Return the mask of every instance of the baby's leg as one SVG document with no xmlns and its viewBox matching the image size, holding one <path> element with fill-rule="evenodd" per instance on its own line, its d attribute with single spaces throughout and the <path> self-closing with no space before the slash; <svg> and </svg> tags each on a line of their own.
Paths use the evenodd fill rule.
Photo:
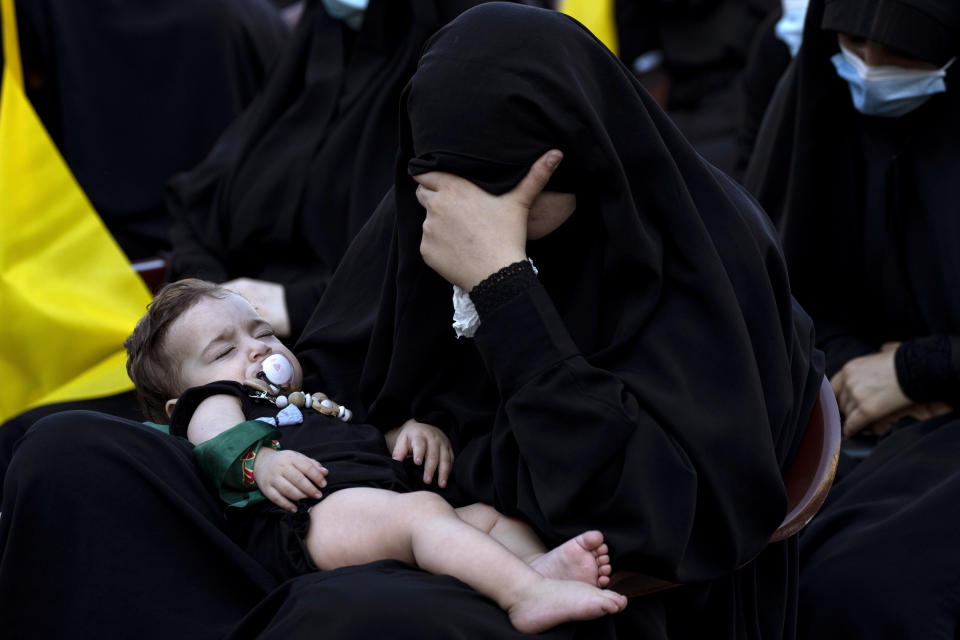
<svg viewBox="0 0 960 640">
<path fill-rule="evenodd" d="M 504 515 L 489 505 L 481 503 L 475 503 L 464 507 L 460 507 L 455 509 L 457 515 L 466 522 L 486 533 L 505 546 L 515 555 L 529 564 L 537 558 L 545 554 L 548 550 L 531 527 L 521 520 Z"/>
<path fill-rule="evenodd" d="M 460 519 L 449 504 L 435 494 L 424 492 L 400 494 L 378 489 L 352 488 L 333 493 L 311 509 L 311 523 L 306 542 L 315 565 L 324 570 L 383 559 L 395 559 L 415 564 L 432 573 L 452 575 L 494 600 L 509 614 L 511 621 L 518 630 L 535 633 L 566 621 L 588 619 L 619 611 L 626 605 L 626 598 L 611 591 L 605 591 L 581 582 L 545 579 L 493 538 Z"/>
<path fill-rule="evenodd" d="M 609 553 L 600 531 L 587 531 L 548 551 L 531 527 L 521 520 L 504 515 L 489 505 L 476 503 L 456 509 L 457 515 L 470 524 L 487 533 L 545 577 L 558 579 L 577 580 L 601 587 L 607 586 L 610 581 L 611 569 Z"/>
</svg>

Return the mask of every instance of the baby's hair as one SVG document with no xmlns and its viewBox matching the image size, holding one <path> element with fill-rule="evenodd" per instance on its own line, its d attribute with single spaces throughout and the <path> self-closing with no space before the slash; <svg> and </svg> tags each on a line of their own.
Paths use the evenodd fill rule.
<svg viewBox="0 0 960 640">
<path fill-rule="evenodd" d="M 166 424 L 168 420 L 165 409 L 165 402 L 182 394 L 180 379 L 180 368 L 166 348 L 165 341 L 170 325 L 203 298 L 224 298 L 230 292 L 213 282 L 190 278 L 167 284 L 156 295 L 148 307 L 147 312 L 138 322 L 133 332 L 124 343 L 127 353 L 127 372 L 134 384 L 141 409 L 148 420 L 160 424 Z"/>
</svg>

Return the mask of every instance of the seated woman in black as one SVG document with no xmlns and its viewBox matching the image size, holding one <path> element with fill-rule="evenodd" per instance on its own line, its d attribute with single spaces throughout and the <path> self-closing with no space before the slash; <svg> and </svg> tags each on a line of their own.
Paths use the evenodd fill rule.
<svg viewBox="0 0 960 640">
<path fill-rule="evenodd" d="M 791 298 L 782 257 L 765 215 L 739 186 L 698 157 L 625 66 L 575 21 L 553 11 L 496 3 L 469 10 L 432 39 L 402 100 L 400 152 L 394 190 L 353 244 L 296 350 L 307 368 L 323 374 L 304 383 L 340 399 L 388 435 L 412 417 L 446 430 L 457 450 L 453 479 L 443 495 L 453 501 L 483 499 L 528 520 L 548 542 L 587 522 L 605 530 L 619 565 L 688 585 L 632 603 L 623 614 L 551 630 L 556 637 L 779 638 L 793 635 L 796 541 L 766 544 L 787 509 L 781 474 L 800 439 L 822 379 L 808 319 Z M 161 473 L 156 468 L 188 463 L 190 446 L 123 421 L 76 413 L 46 419 L 23 438 L 8 474 L 0 522 L 0 598 L 21 614 L 10 622 L 16 629 L 81 611 L 104 632 L 113 624 L 171 632 L 204 625 L 214 633 L 278 633 L 296 625 L 335 638 L 380 632 L 393 637 L 442 637 L 467 628 L 475 637 L 510 637 L 512 630 L 500 609 L 449 578 L 431 576 L 393 563 L 378 563 L 297 578 L 280 587 L 228 538 L 229 527 L 198 472 Z M 465 278 L 438 254 L 471 255 L 464 240 L 495 219 L 496 250 L 508 243 L 512 250 L 493 261 L 464 259 L 473 274 Z M 487 279 L 459 298 L 463 333 L 480 323 L 474 339 L 457 340 L 451 327 L 451 285 L 420 257 L 421 240 L 430 263 L 463 289 Z M 541 203 L 552 198 L 569 217 L 549 234 L 535 219 Z M 529 169 L 542 176 L 556 148 L 564 157 L 541 193 L 522 186 Z M 80 568 L 93 588 L 77 592 L 66 578 Z M 388 594 L 387 582 L 398 590 L 371 612 L 368 593 Z M 518 257 L 518 247 L 537 264 L 539 281 Z M 489 257 L 491 235 L 470 244 Z M 89 473 L 72 472 L 79 452 Z M 65 531 L 84 544 L 59 544 Z M 429 218 L 417 198 L 416 172 Z M 468 296 L 479 314 L 471 321 Z"/>
<path fill-rule="evenodd" d="M 955 461 L 960 444 L 960 422 L 951 407 L 957 407 L 960 370 L 960 257 L 960 219 L 956 216 L 960 187 L 952 177 L 960 167 L 960 99 L 953 60 L 960 52 L 960 5 L 950 0 L 813 0 L 809 6 L 803 47 L 770 106 L 746 182 L 779 223 L 796 296 L 813 316 L 848 434 L 897 428 L 839 482 L 802 539 L 801 629 L 805 637 L 953 637 L 960 617 L 955 508 L 960 482 Z"/>
<path fill-rule="evenodd" d="M 449 496 L 455 500 L 482 499 L 531 522 L 546 540 L 559 540 L 588 521 L 605 531 L 618 566 L 693 585 L 634 603 L 616 618 L 624 634 L 645 630 L 653 637 L 789 637 L 797 575 L 789 569 L 796 542 L 765 546 L 785 511 L 781 475 L 807 420 L 822 374 L 814 354 L 810 321 L 792 301 L 782 257 L 768 219 L 741 187 L 700 158 L 625 68 L 585 30 L 563 16 L 524 7 L 489 5 L 468 11 L 432 38 L 402 99 L 401 151 L 394 191 L 349 251 L 297 348 L 308 369 L 321 373 L 314 386 L 333 389 L 365 412 L 365 420 L 389 432 L 412 417 L 447 431 L 457 454 Z M 530 192 L 523 177 L 545 171 L 553 148 L 564 154 L 542 193 Z M 358 298 L 363 289 L 380 290 L 376 312 Z M 450 321 L 457 307 L 456 331 L 476 337 L 458 339 Z M 471 320 L 466 290 L 479 315 Z"/>
</svg>

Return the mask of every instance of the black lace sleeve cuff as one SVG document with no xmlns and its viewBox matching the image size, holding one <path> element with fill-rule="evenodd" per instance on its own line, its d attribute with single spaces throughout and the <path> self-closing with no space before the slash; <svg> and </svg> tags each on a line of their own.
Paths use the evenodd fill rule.
<svg viewBox="0 0 960 640">
<path fill-rule="evenodd" d="M 538 284 L 537 278 L 529 261 L 525 260 L 508 265 L 489 276 L 474 287 L 469 293 L 470 298 L 474 305 L 481 320 L 487 315 L 529 288 Z"/>
<path fill-rule="evenodd" d="M 895 355 L 895 365 L 898 382 L 906 396 L 917 402 L 925 402 L 938 400 L 949 401 L 957 396 L 957 378 L 952 363 L 951 342 L 948 336 L 936 335 L 927 337 L 908 339 L 901 344 Z"/>
</svg>

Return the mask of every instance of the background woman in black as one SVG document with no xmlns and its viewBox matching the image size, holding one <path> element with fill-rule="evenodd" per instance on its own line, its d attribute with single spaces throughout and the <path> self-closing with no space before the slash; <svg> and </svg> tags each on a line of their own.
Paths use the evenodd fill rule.
<svg viewBox="0 0 960 640">
<path fill-rule="evenodd" d="M 954 412 L 926 420 L 957 405 L 960 337 L 960 218 L 956 215 L 960 189 L 952 177 L 960 167 L 960 101 L 954 65 L 947 70 L 946 91 L 931 95 L 912 110 L 896 117 L 866 115 L 855 108 L 848 83 L 839 77 L 830 58 L 839 53 L 838 36 L 868 58 L 877 50 L 928 69 L 939 69 L 960 52 L 960 5 L 949 0 L 866 1 L 862 0 L 814 0 L 809 6 L 803 46 L 768 112 L 746 182 L 779 223 L 796 296 L 812 314 L 849 433 L 871 426 L 888 427 L 902 418 L 908 418 L 834 488 L 823 509 L 802 537 L 801 629 L 807 637 L 953 638 L 960 617 L 955 508 L 960 482 L 956 465 L 960 424 Z"/>
<path fill-rule="evenodd" d="M 250 298 L 284 337 L 297 338 L 345 250 L 391 184 L 397 137 L 396 107 L 401 90 L 412 73 L 424 42 L 441 25 L 482 0 L 371 0 L 358 30 L 328 15 L 319 0 L 308 4 L 293 41 L 263 94 L 221 138 L 203 163 L 170 181 L 168 203 L 173 219 L 171 280 L 191 276 L 221 282 L 243 277 L 257 281 L 232 282 L 232 287 Z"/>
<path fill-rule="evenodd" d="M 751 43 L 768 13 L 777 7 L 779 0 L 615 0 L 614 4 L 621 59 L 639 73 L 646 86 L 701 155 L 720 169 L 730 173 L 735 167 L 735 131 L 739 112 L 743 107 L 740 86 Z"/>
<path fill-rule="evenodd" d="M 953 181 L 943 179 L 957 167 L 956 143 L 960 140 L 958 91 L 951 85 L 952 69 L 947 71 L 946 92 L 931 94 L 925 102 L 899 117 L 865 115 L 855 109 L 847 83 L 838 76 L 831 59 L 839 54 L 838 31 L 852 48 L 869 42 L 892 60 L 938 70 L 960 50 L 960 7 L 945 0 L 916 0 L 896 3 L 836 0 L 811 4 L 803 51 L 772 103 L 745 182 L 779 224 L 796 296 L 815 318 L 818 343 L 826 353 L 828 375 L 835 376 L 846 364 L 847 372 L 833 378 L 841 409 L 847 414 L 847 434 L 910 409 L 929 416 L 928 407 L 910 407 L 912 402 L 951 401 L 956 368 L 950 363 L 960 322 L 960 305 L 955 294 L 960 265 L 956 244 L 960 231 L 955 213 L 958 191 Z"/>
<path fill-rule="evenodd" d="M 700 159 L 628 70 L 586 31 L 564 15 L 518 6 L 491 3 L 468 11 L 432 38 L 402 99 L 400 156 L 394 189 L 348 253 L 297 348 L 310 369 L 322 372 L 315 385 L 353 385 L 352 377 L 361 377 L 360 410 L 369 422 L 389 431 L 411 417 L 447 430 L 458 453 L 451 497 L 488 499 L 506 512 L 524 516 L 550 541 L 587 522 L 604 529 L 618 565 L 675 581 L 701 583 L 636 601 L 617 620 L 620 631 L 649 637 L 792 637 L 796 543 L 766 544 L 785 511 L 781 473 L 801 435 L 820 382 L 809 321 L 792 301 L 780 252 L 765 215 L 736 183 Z M 457 340 L 451 327 L 451 286 L 421 259 L 425 214 L 408 171 L 425 187 L 428 208 L 450 188 L 465 210 L 473 210 L 476 198 L 508 201 L 534 161 L 554 147 L 565 155 L 542 194 L 576 194 L 576 211 L 558 230 L 525 244 L 540 276 L 518 262 L 505 282 L 472 292 L 481 322 L 475 340 Z M 356 290 L 383 281 L 378 312 L 358 304 Z M 352 339 L 355 360 L 367 356 L 362 371 L 343 364 Z M 366 322 L 373 335 L 368 345 L 358 327 Z M 382 254 L 383 271 L 368 268 Z M 389 252 L 376 245 L 389 237 Z"/>
</svg>

